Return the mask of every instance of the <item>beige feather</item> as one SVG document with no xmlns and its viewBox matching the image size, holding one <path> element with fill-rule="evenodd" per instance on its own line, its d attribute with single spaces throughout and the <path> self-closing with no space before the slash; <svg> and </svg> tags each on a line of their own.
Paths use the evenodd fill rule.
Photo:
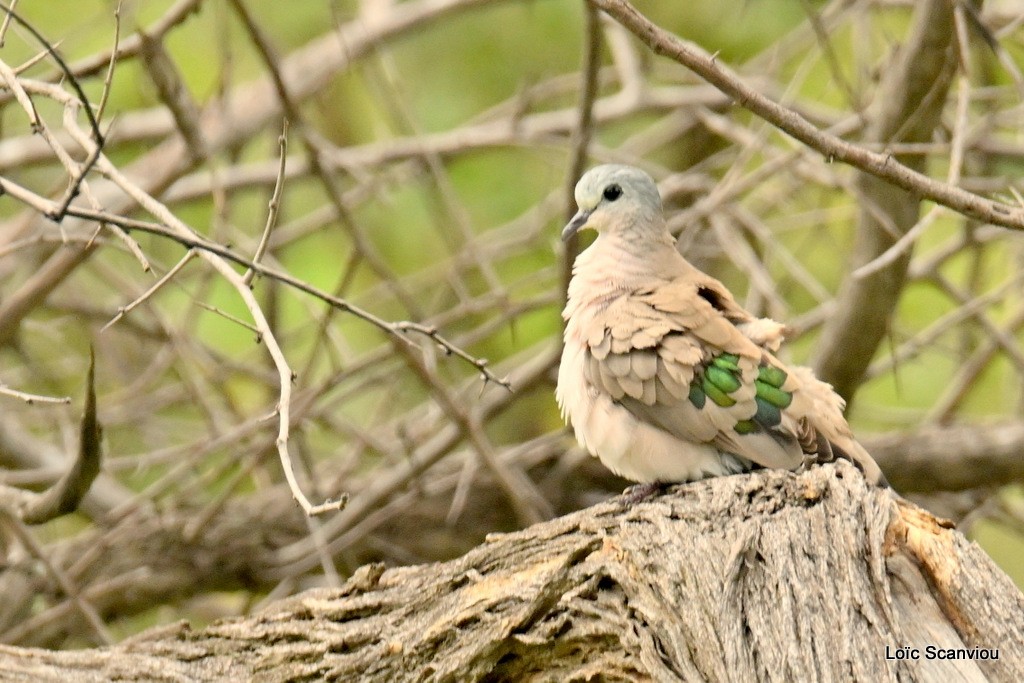
<svg viewBox="0 0 1024 683">
<path fill-rule="evenodd" d="M 678 253 L 665 225 L 656 188 L 647 174 L 627 166 L 599 166 L 582 177 L 575 194 L 581 211 L 567 229 L 580 225 L 598 230 L 598 239 L 577 258 L 565 310 L 566 328 L 556 396 L 580 443 L 618 474 L 637 481 L 683 481 L 741 471 L 756 466 L 795 469 L 810 461 L 840 455 L 855 461 L 872 483 L 885 480 L 871 456 L 856 442 L 843 416 L 844 401 L 807 368 L 786 366 L 774 356 L 784 340 L 785 326 L 775 321 L 755 317 L 743 309 L 721 283 L 693 267 Z M 761 366 L 768 364 L 784 370 L 787 379 L 781 388 L 792 398 L 774 422 L 750 423 L 758 413 L 755 381 Z M 692 385 L 701 386 L 707 364 L 724 353 L 736 356 L 735 387 L 721 406 L 707 396 L 700 406 L 690 399 Z"/>
</svg>

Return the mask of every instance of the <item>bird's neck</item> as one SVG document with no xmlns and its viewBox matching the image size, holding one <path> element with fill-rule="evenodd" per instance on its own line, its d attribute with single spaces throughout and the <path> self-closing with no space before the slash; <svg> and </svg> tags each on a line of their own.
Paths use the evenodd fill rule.
<svg viewBox="0 0 1024 683">
<path fill-rule="evenodd" d="M 678 252 L 673 238 L 667 231 L 653 235 L 637 236 L 625 231 L 611 233 L 601 233 L 592 245 L 578 256 L 573 271 L 590 279 L 594 278 L 627 281 L 640 278 L 649 281 L 652 277 L 657 278 L 669 273 L 676 275 L 686 262 Z"/>
<path fill-rule="evenodd" d="M 601 233 L 592 245 L 582 252 L 576 259 L 568 293 L 570 307 L 606 300 L 651 284 L 658 280 L 670 280 L 693 268 L 676 250 L 675 241 L 668 232 L 655 236 L 647 236 L 640 239 L 626 231 L 610 233 Z"/>
</svg>

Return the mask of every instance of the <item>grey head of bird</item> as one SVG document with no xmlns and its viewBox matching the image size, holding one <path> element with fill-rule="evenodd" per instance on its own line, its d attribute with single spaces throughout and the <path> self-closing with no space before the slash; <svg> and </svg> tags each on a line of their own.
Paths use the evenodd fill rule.
<svg viewBox="0 0 1024 683">
<path fill-rule="evenodd" d="M 655 181 L 645 172 L 632 166 L 616 164 L 607 164 L 594 167 L 582 176 L 575 188 L 575 195 L 578 211 L 562 231 L 562 240 L 567 240 L 581 229 L 595 229 L 599 234 L 649 229 L 664 231 L 661 199 Z"/>
</svg>

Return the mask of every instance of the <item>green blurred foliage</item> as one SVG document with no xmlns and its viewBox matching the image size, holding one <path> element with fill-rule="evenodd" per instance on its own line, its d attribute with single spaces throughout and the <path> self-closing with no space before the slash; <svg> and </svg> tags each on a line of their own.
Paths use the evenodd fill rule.
<svg viewBox="0 0 1024 683">
<path fill-rule="evenodd" d="M 539 83 L 579 69 L 583 20 L 579 1 L 510 2 L 451 17 L 386 45 L 329 83 L 305 110 L 316 131 L 339 147 L 368 145 L 402 136 L 445 131 L 480 118 Z M 412 293 L 426 317 L 446 311 L 456 299 L 451 287 L 431 273 L 452 268 L 471 296 L 489 292 L 489 275 L 473 264 L 453 263 L 451 245 L 479 236 L 481 245 L 563 185 L 568 156 L 564 139 L 548 145 L 477 150 L 442 159 L 449 187 L 441 190 L 428 172 L 386 181 L 351 213 L 390 270 L 418 285 Z M 808 99 L 824 110 L 858 111 L 865 103 L 850 94 L 868 91 L 888 46 L 906 33 L 908 9 L 883 12 L 866 38 L 843 26 L 830 40 L 844 84 L 823 56 L 810 60 L 778 42 L 806 18 L 802 3 L 735 0 L 715 3 L 638 2 L 654 21 L 738 66 L 748 59 L 771 61 L 787 97 Z M 157 305 L 165 320 L 189 319 L 188 333 L 211 354 L 205 360 L 211 367 L 229 361 L 240 366 L 217 374 L 222 413 L 235 416 L 264 412 L 277 398 L 244 369 L 271 371 L 252 331 L 217 312 L 247 320 L 247 312 L 234 291 L 218 280 L 195 278 L 160 292 Z M 776 239 L 829 291 L 837 290 L 853 240 L 856 207 L 843 192 L 816 185 L 791 193 L 792 183 L 770 178 L 742 198 L 742 205 L 769 226 Z M 206 2 L 165 44 L 196 102 L 213 103 L 222 91 L 266 73 L 233 13 L 222 3 Z M 853 411 L 854 428 L 863 432 L 908 428 L 932 405 L 960 364 L 957 335 L 947 334 L 926 352 L 865 384 Z M 320 387 L 345 421 L 371 426 L 383 410 L 377 394 L 332 394 L 331 377 L 339 367 L 314 349 L 313 331 L 326 313 L 325 307 L 260 278 L 254 290 L 263 305 L 273 303 L 276 329 L 296 371 L 296 390 Z M 19 3 L 19 10 L 59 47 L 69 62 L 110 48 L 113 40 L 112 2 L 101 0 L 50 0 Z M 295 276 L 329 292 L 340 286 L 352 246 L 343 220 L 335 220 L 273 254 L 276 263 Z M 60 393 L 78 385 L 87 342 L 79 322 L 53 313 L 34 317 L 26 327 L 33 359 L 50 371 L 51 385 L 36 389 Z M 352 17 L 355 2 L 251 2 L 262 26 L 282 55 Z M 548 223 L 543 248 L 512 250 L 489 259 L 509 301 L 522 302 L 558 291 L 557 219 Z M 265 222 L 269 189 L 232 192 L 227 215 L 217 216 L 210 197 L 178 204 L 174 213 L 202 234 L 220 237 L 230 225 L 255 245 Z M 548 304 L 529 311 L 467 345 L 471 353 L 499 361 L 561 334 L 557 295 Z M 106 436 L 116 460 L 175 440 L 205 420 L 201 407 L 176 405 L 135 430 L 110 425 Z M 560 423 L 550 392 L 537 391 L 524 396 L 516 408 L 486 427 L 498 444 L 513 444 L 555 429 Z M 987 419 L 1019 415 L 1020 384 L 1006 360 L 990 366 L 970 395 L 962 414 Z M 904 293 L 893 334 L 898 343 L 955 308 L 949 297 L 926 284 L 913 284 Z M 106 119 L 116 126 L 118 114 L 158 105 L 157 93 L 133 59 L 117 65 Z M 406 318 L 409 313 L 366 264 L 357 267 L 343 295 L 388 321 Z M 1021 586 L 1021 538 L 1015 532 L 988 525 L 978 528 L 979 540 Z M 309 178 L 288 182 L 279 226 L 296 222 L 325 203 L 324 188 Z M 657 148 L 646 157 L 674 169 L 682 158 L 699 163 L 727 146 L 720 140 L 700 140 L 694 136 Z M 332 321 L 354 356 L 387 346 L 382 334 L 361 321 L 337 312 Z M 596 142 L 610 149 L 627 142 L 665 114 L 655 110 L 605 125 L 596 131 Z M 815 307 L 816 299 L 770 254 L 765 262 L 795 317 Z M 398 372 L 386 377 L 391 411 L 416 406 L 427 389 Z M 173 3 L 142 0 L 124 3 L 122 35 L 153 22 Z M 209 486 L 201 495 L 212 500 L 228 476 L 233 451 L 219 448 L 201 465 Z M 1005 280 L 1020 261 L 994 249 L 985 255 L 979 290 L 983 291 Z M 342 451 L 334 425 L 316 419 L 298 427 L 314 452 Z M 137 236 L 144 251 L 163 273 L 182 257 L 182 247 L 158 238 Z M 108 312 L 127 302 L 118 283 L 85 273 L 77 286 L 102 292 L 98 303 Z M 275 159 L 276 135 L 267 133 L 216 161 Z M 918 242 L 918 253 L 928 253 L 963 228 L 958 221 L 943 217 Z M 747 273 L 719 256 L 709 260 L 712 272 L 739 294 L 747 292 Z M 942 267 L 947 278 L 962 283 L 978 265 L 967 251 Z M 140 489 L 160 479 L 173 465 L 163 463 L 126 474 L 128 484 Z M 754 116 L 734 109 L 727 113 L 735 123 L 776 141 L 777 134 Z M 644 52 L 658 76 L 694 84 L 695 77 Z M 446 335 L 469 333 L 493 313 L 483 312 L 458 319 L 443 330 Z M 787 353 L 798 362 L 813 358 L 816 332 L 796 339 Z M 475 374 L 472 368 L 442 358 L 438 370 L 454 384 Z M 25 40 L 8 40 L 3 59 L 14 64 L 33 56 Z M 139 266 L 121 252 L 108 266 L 130 281 Z M 144 142 L 110 151 L 114 162 L 129 162 L 147 148 Z M 12 176 L 29 185 L 45 185 L 46 171 L 28 168 Z M 3 133 L 12 134 L 24 121 L 8 108 L 3 115 Z M 573 105 L 575 90 L 544 101 L 541 108 Z M 145 349 L 124 348 L 127 365 L 144 365 Z M 1004 161 L 1000 173 L 1020 176 L 1020 159 Z M 744 168 L 755 170 L 765 159 L 753 153 Z M 342 190 L 356 185 L 352 177 L 338 173 Z M 874 63 L 856 62 L 854 54 L 874 55 Z M 32 75 L 52 73 L 52 67 L 41 63 Z M 87 90 L 93 96 L 102 86 L 93 80 Z M 291 151 L 302 152 L 294 134 Z M 1015 43 L 1010 55 L 1024 55 Z"/>
<path fill-rule="evenodd" d="M 512 97 L 535 82 L 574 70 L 579 62 L 582 10 L 577 2 L 504 3 L 456 16 L 395 42 L 332 83 L 316 100 L 316 123 L 336 145 L 360 145 L 399 135 L 449 129 Z M 506 149 L 462 155 L 446 163 L 455 195 L 474 233 L 517 217 L 563 181 L 564 154 L 554 149 Z M 734 64 L 761 54 L 806 17 L 800 3 L 737 2 L 714 3 L 641 3 L 652 19 Z M 406 276 L 447 258 L 443 235 L 453 219 L 430 189 L 415 181 L 390 186 L 353 215 L 397 274 Z M 165 44 L 195 98 L 200 104 L 214 100 L 221 88 L 253 79 L 265 71 L 233 13 L 221 3 L 203 3 L 200 12 L 186 20 L 186 30 L 172 31 Z M 838 261 L 852 243 L 851 208 L 843 203 L 813 193 L 764 202 L 763 219 L 777 228 L 780 241 L 828 288 L 834 290 L 844 269 Z M 45 3 L 23 3 L 19 10 L 60 47 L 68 62 L 110 47 L 113 41 L 112 2 L 96 0 L 49 0 Z M 259 4 L 260 23 L 281 53 L 315 37 L 352 15 L 354 3 L 299 2 Z M 953 362 L 936 351 L 923 357 L 865 386 L 862 403 L 925 409 L 939 390 Z M 343 227 L 334 225 L 278 254 L 283 265 L 296 276 L 328 291 L 336 284 L 347 246 Z M 824 58 L 811 62 L 781 46 L 782 72 L 797 78 L 791 87 L 829 107 L 850 107 L 847 95 Z M 118 113 L 157 104 L 153 88 L 133 60 L 117 65 L 108 111 L 115 124 Z M 547 316 L 536 314 L 476 348 L 498 357 L 508 354 L 507 343 L 522 348 L 558 331 L 560 323 L 553 307 Z M 919 330 L 951 307 L 947 297 L 924 286 L 909 287 L 900 309 L 901 334 Z M 247 347 L 253 355 L 251 332 L 213 313 L 200 312 L 196 332 L 213 347 L 229 355 Z M 266 195 L 245 192 L 232 195 L 230 221 L 256 239 L 265 217 Z M 302 215 L 323 202 L 323 193 L 311 180 L 289 183 L 281 223 Z M 520 282 L 554 262 L 550 254 L 534 252 L 498 264 L 503 281 Z M 830 45 L 857 91 L 873 78 L 842 58 L 862 39 L 847 26 L 835 32 Z M 880 17 L 867 47 L 879 51 L 905 33 L 909 13 L 892 11 Z M 122 35 L 161 16 L 172 2 L 141 1 L 124 3 Z M 176 208 L 178 215 L 201 232 L 215 234 L 211 202 L 200 200 Z M 614 147 L 650 123 L 642 116 L 600 128 L 597 135 L 603 144 Z M 311 314 L 307 303 L 285 295 L 278 314 L 285 329 L 299 329 Z M 245 317 L 245 309 L 226 287 L 215 283 L 207 303 L 232 316 Z M 993 371 L 993 391 L 978 390 L 970 402 L 972 414 L 1007 414 L 986 395 L 1005 395 Z M 785 231 L 805 210 L 814 218 L 827 210 L 830 229 L 814 237 L 806 230 Z M 168 268 L 180 255 L 180 248 L 157 239 L 140 238 L 148 253 Z M 180 314 L 196 293 L 171 290 L 161 297 L 170 314 Z M 241 152 L 242 158 L 265 158 L 274 151 L 274 140 L 262 137 Z M 355 297 L 380 289 L 365 269 L 360 269 L 350 288 Z M 927 232 L 918 249 L 924 251 L 959 228 L 951 222 Z M 362 301 L 386 318 L 403 314 L 394 300 Z M 814 349 L 813 335 L 794 343 L 793 357 L 806 361 Z M 794 315 L 814 303 L 800 287 L 791 287 Z M 726 266 L 718 274 L 732 287 L 743 287 L 743 274 Z M 32 53 L 23 41 L 9 41 L 9 55 L 25 59 Z M 142 147 L 130 146 L 111 152 L 114 161 L 135 157 Z M 863 417 L 863 426 L 880 430 L 900 425 Z M 747 200 L 754 206 L 772 194 L 770 183 Z M 955 267 L 969 268 L 966 256 L 952 264 L 950 277 L 961 277 Z M 758 129 L 765 125 L 745 113 L 736 117 Z M 378 333 L 367 330 L 366 349 L 380 342 Z M 400 100 L 405 111 L 397 112 L 387 101 Z M 667 164 L 677 153 L 661 151 Z M 986 267 L 1002 269 L 1009 265 L 989 262 Z"/>
</svg>

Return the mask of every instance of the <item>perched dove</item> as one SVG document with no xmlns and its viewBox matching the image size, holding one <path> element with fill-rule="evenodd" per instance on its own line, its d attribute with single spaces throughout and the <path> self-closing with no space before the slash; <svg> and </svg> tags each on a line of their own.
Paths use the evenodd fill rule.
<svg viewBox="0 0 1024 683">
<path fill-rule="evenodd" d="M 785 365 L 774 355 L 783 339 L 784 326 L 772 320 L 756 318 L 740 306 L 723 284 L 695 268 L 679 254 L 664 221 L 660 196 L 652 178 L 639 169 L 622 165 L 601 165 L 587 172 L 574 189 L 579 211 L 561 233 L 564 240 L 585 227 L 598 231 L 597 240 L 576 259 L 563 316 L 567 320 L 556 397 L 580 444 L 618 475 L 642 483 L 689 481 L 748 470 L 756 466 L 794 470 L 807 463 L 842 457 L 852 460 L 872 483 L 886 485 L 885 478 L 871 456 L 854 438 L 843 416 L 844 402 L 829 385 L 817 379 L 809 368 Z"/>
</svg>

